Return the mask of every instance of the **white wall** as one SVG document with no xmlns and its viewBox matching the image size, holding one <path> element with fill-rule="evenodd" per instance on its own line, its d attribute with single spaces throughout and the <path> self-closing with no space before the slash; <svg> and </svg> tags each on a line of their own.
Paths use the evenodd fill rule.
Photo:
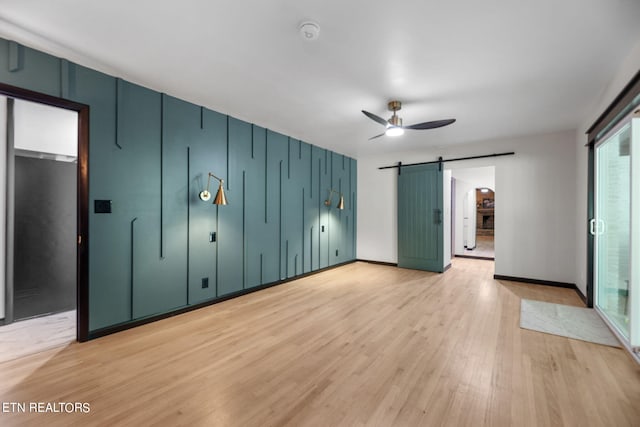
<svg viewBox="0 0 640 427">
<path fill-rule="evenodd" d="M 5 315 L 5 294 L 6 290 L 5 275 L 5 245 L 6 203 L 6 149 L 7 145 L 6 140 L 6 97 L 0 95 L 0 167 L 0 195 L 0 319 L 4 319 Z"/>
<path fill-rule="evenodd" d="M 575 180 L 576 172 L 575 149 L 575 131 L 529 136 L 396 154 L 392 159 L 388 155 L 358 157 L 358 233 L 357 258 L 397 263 L 396 224 L 397 177 L 396 169 L 378 170 L 379 166 L 389 165 L 401 161 L 405 163 L 436 160 L 440 154 L 445 158 L 460 157 L 515 151 L 514 156 L 479 159 L 447 164 L 450 168 L 495 166 L 495 191 L 499 198 L 496 204 L 495 219 L 499 226 L 495 231 L 496 274 L 527 278 L 573 283 L 576 263 L 575 250 Z"/>
<path fill-rule="evenodd" d="M 443 173 L 443 239 L 444 247 L 443 266 L 446 267 L 451 263 L 451 230 L 452 226 L 451 215 L 451 181 L 452 175 L 450 170 L 444 170 Z"/>
<path fill-rule="evenodd" d="M 14 107 L 15 127 L 15 148 L 30 151 L 73 157 L 77 157 L 77 139 L 78 117 L 77 112 L 26 101 L 16 99 Z"/>
<path fill-rule="evenodd" d="M 464 217 L 464 213 L 463 209 L 465 196 L 468 191 L 478 188 L 488 188 L 495 191 L 495 167 L 491 166 L 476 168 L 457 168 L 451 170 L 452 175 L 456 180 L 456 202 L 455 220 L 453 225 L 455 228 L 455 239 L 454 246 L 456 254 L 464 254 L 464 245 L 465 237 L 463 231 Z M 458 166 L 463 166 L 464 162 L 457 162 Z M 499 200 L 499 194 L 494 197 Z"/>
<path fill-rule="evenodd" d="M 615 75 L 611 77 L 610 83 L 604 90 L 600 91 L 600 95 L 578 128 L 575 135 L 576 175 L 576 250 L 577 256 L 575 278 L 577 287 L 586 295 L 587 267 L 587 193 L 588 149 L 584 146 L 587 142 L 586 131 L 613 101 L 626 85 L 640 69 L 640 39 L 620 65 Z M 596 94 L 599 88 L 594 88 Z"/>
</svg>

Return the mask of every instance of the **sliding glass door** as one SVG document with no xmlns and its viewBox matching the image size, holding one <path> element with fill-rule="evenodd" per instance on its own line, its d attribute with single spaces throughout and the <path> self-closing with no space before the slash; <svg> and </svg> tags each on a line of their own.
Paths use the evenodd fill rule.
<svg viewBox="0 0 640 427">
<path fill-rule="evenodd" d="M 640 125 L 640 118 L 626 120 L 614 129 L 596 146 L 595 185 L 595 217 L 590 224 L 591 232 L 595 237 L 595 258 L 594 263 L 596 307 L 625 343 L 631 347 L 639 345 L 640 323 L 640 297 L 638 287 L 638 272 L 640 272 L 640 215 L 638 195 L 640 191 L 639 173 L 640 143 L 638 136 Z"/>
</svg>

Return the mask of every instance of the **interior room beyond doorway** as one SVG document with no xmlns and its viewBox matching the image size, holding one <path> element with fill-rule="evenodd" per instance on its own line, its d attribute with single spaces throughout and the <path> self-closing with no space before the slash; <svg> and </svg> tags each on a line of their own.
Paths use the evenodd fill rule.
<svg viewBox="0 0 640 427">
<path fill-rule="evenodd" d="M 452 248 L 453 256 L 471 257 L 486 259 L 495 259 L 494 232 L 496 224 L 494 212 L 496 199 L 495 190 L 495 166 L 453 169 L 451 174 L 452 178 L 452 238 L 453 243 Z"/>
<path fill-rule="evenodd" d="M 5 233 L 0 237 L 1 257 L 0 291 L 4 297 L 0 311 L 0 334 L 3 344 L 0 350 L 0 360 L 38 352 L 45 348 L 72 341 L 76 338 L 77 262 L 77 238 L 78 112 L 17 98 L 0 96 L 5 139 L 3 143 L 4 151 L 0 163 L 7 172 L 3 186 L 6 190 L 0 199 L 0 217 L 6 226 Z"/>
</svg>

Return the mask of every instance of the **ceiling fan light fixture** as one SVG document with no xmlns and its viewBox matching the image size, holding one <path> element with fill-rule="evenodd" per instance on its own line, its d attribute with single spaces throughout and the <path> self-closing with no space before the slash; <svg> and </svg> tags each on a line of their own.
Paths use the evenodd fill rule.
<svg viewBox="0 0 640 427">
<path fill-rule="evenodd" d="M 361 110 L 363 114 L 372 120 L 384 126 L 385 126 L 385 132 L 381 134 L 369 138 L 369 140 L 377 139 L 382 136 L 398 136 L 403 135 L 405 129 L 414 130 L 422 130 L 439 128 L 444 126 L 448 126 L 456 121 L 455 119 L 436 120 L 405 126 L 403 124 L 402 118 L 397 115 L 397 111 L 401 109 L 401 101 L 392 101 L 388 103 L 388 109 L 393 112 L 392 116 L 387 120 L 374 114 L 364 110 Z"/>
<path fill-rule="evenodd" d="M 400 136 L 404 134 L 404 129 L 400 127 L 390 126 L 386 129 L 385 134 L 388 136 Z"/>
</svg>

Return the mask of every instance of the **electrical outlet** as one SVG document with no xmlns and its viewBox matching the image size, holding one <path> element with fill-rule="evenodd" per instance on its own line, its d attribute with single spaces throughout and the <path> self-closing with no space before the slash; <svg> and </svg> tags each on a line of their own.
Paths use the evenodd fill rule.
<svg viewBox="0 0 640 427">
<path fill-rule="evenodd" d="M 337 258 L 339 251 L 337 248 L 335 251 L 335 255 Z"/>
<path fill-rule="evenodd" d="M 209 279 L 207 276 L 206 278 L 202 278 L 202 288 L 204 289 L 209 287 Z"/>
</svg>

